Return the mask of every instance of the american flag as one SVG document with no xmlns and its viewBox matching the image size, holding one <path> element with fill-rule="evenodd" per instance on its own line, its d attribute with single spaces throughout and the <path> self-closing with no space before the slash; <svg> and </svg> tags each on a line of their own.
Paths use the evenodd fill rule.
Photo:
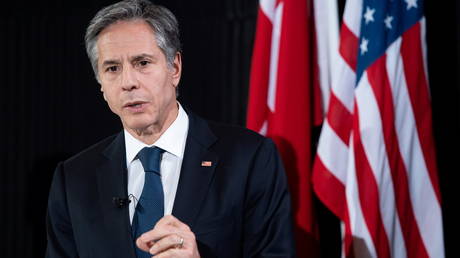
<svg viewBox="0 0 460 258">
<path fill-rule="evenodd" d="M 441 205 L 431 124 L 431 105 L 426 65 L 425 24 L 422 0 L 347 0 L 344 13 L 337 58 L 334 65 L 329 103 L 319 142 L 313 175 L 314 190 L 319 197 L 343 222 L 343 255 L 359 257 L 444 257 Z"/>
</svg>

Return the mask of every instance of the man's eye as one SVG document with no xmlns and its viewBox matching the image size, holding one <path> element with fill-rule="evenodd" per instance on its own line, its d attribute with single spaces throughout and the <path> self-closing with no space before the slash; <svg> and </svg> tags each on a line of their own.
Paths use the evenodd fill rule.
<svg viewBox="0 0 460 258">
<path fill-rule="evenodd" d="M 118 70 L 118 66 L 111 66 L 107 68 L 106 71 L 109 72 L 117 72 Z"/>
<path fill-rule="evenodd" d="M 140 67 L 141 66 L 145 66 L 149 64 L 149 61 L 143 60 L 139 62 Z"/>
</svg>

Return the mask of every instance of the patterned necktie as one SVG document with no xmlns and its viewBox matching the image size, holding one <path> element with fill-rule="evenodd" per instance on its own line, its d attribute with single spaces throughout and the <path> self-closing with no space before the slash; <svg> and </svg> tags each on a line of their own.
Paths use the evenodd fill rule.
<svg viewBox="0 0 460 258">
<path fill-rule="evenodd" d="M 136 206 L 132 224 L 132 231 L 136 253 L 138 258 L 145 257 L 151 257 L 151 255 L 137 248 L 135 244 L 137 238 L 144 233 L 152 229 L 160 218 L 162 218 L 164 214 L 164 194 L 161 180 L 160 167 L 161 158 L 164 151 L 160 148 L 156 147 L 144 147 L 138 154 L 137 156 L 141 162 L 145 172 L 145 180 L 143 190 Z"/>
</svg>

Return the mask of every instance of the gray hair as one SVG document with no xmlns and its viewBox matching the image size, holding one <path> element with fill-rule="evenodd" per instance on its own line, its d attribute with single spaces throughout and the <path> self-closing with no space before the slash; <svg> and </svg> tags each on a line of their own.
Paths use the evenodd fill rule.
<svg viewBox="0 0 460 258">
<path fill-rule="evenodd" d="M 148 23 L 153 30 L 157 45 L 165 55 L 168 65 L 172 67 L 176 54 L 181 51 L 181 46 L 179 36 L 179 31 L 177 19 L 167 8 L 153 4 L 146 0 L 125 0 L 103 8 L 99 11 L 91 21 L 86 31 L 85 40 L 86 50 L 95 74 L 96 78 L 99 79 L 98 74 L 98 54 L 96 45 L 99 33 L 112 24 L 121 21 L 142 20 Z"/>
</svg>

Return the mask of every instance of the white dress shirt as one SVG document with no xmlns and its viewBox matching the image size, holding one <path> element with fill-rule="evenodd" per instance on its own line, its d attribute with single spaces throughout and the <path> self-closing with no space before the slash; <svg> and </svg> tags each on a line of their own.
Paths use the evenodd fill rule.
<svg viewBox="0 0 460 258">
<path fill-rule="evenodd" d="M 140 197 L 144 186 L 145 173 L 140 160 L 135 157 L 141 149 L 145 147 L 157 146 L 165 151 L 162 156 L 160 167 L 161 177 L 164 194 L 164 215 L 172 213 L 173 206 L 176 193 L 184 154 L 186 138 L 188 133 L 189 117 L 178 102 L 179 109 L 177 117 L 167 130 L 166 130 L 154 144 L 148 145 L 140 141 L 131 135 L 128 131 L 124 130 L 128 176 L 128 194 L 130 197 L 129 212 L 131 223 L 132 221 L 137 201 Z"/>
</svg>

